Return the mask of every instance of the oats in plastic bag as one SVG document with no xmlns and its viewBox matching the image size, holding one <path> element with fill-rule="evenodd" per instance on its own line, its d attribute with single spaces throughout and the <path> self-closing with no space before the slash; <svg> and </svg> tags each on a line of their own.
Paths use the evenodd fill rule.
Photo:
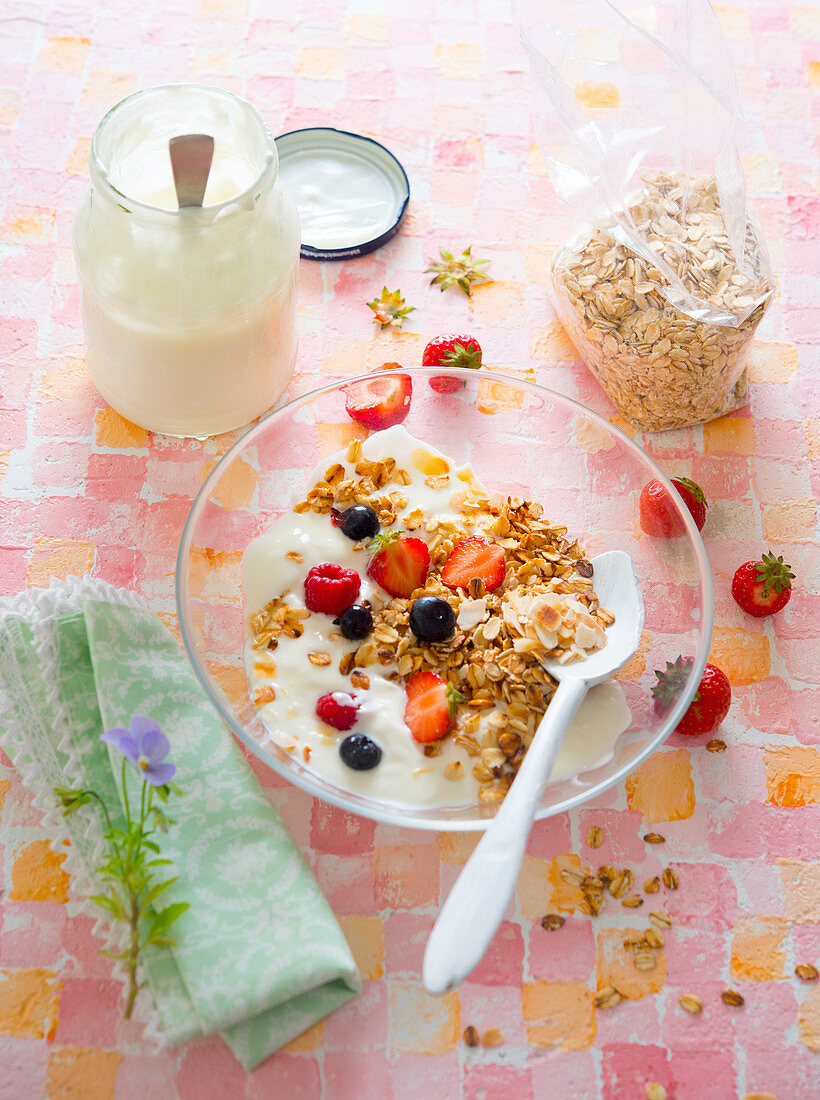
<svg viewBox="0 0 820 1100">
<path fill-rule="evenodd" d="M 638 7 L 611 0 L 515 0 L 517 28 L 531 65 L 537 135 L 554 186 L 576 226 L 553 256 L 551 278 L 554 306 L 579 352 L 624 417 L 647 431 L 681 427 L 720 416 L 741 404 L 746 390 L 745 361 L 756 329 L 772 296 L 773 280 L 760 228 L 747 206 L 745 180 L 738 145 L 740 125 L 738 98 L 728 49 L 708 0 L 661 0 Z"/>
</svg>

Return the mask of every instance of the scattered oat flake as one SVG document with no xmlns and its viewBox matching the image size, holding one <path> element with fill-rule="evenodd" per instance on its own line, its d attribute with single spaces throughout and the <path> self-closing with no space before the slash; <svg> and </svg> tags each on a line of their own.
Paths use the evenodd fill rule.
<svg viewBox="0 0 820 1100">
<path fill-rule="evenodd" d="M 679 878 L 676 871 L 672 867 L 667 867 L 662 873 L 662 879 L 664 884 L 668 889 L 675 890 L 678 888 L 679 882 Z"/>
<path fill-rule="evenodd" d="M 635 953 L 634 964 L 637 970 L 646 971 L 656 968 L 656 958 L 651 949 L 643 949 Z"/>
<path fill-rule="evenodd" d="M 630 894 L 623 898 L 621 902 L 622 906 L 629 908 L 638 908 L 643 904 L 643 900 L 638 894 Z"/>
<path fill-rule="evenodd" d="M 564 926 L 565 922 L 565 918 L 557 914 L 550 913 L 544 916 L 541 921 L 542 928 L 549 931 L 557 930 Z"/>
<path fill-rule="evenodd" d="M 703 1005 L 700 998 L 692 994 L 683 994 L 678 998 L 680 1006 L 688 1012 L 695 1014 L 702 1011 Z"/>
<path fill-rule="evenodd" d="M 473 1025 L 469 1025 L 464 1029 L 463 1036 L 465 1044 L 470 1047 L 477 1047 L 480 1043 L 480 1038 L 477 1030 Z"/>
<path fill-rule="evenodd" d="M 721 994 L 721 998 L 724 1003 L 730 1006 L 741 1006 L 745 1004 L 745 1001 L 742 995 L 733 990 L 724 990 Z"/>
<path fill-rule="evenodd" d="M 502 1032 L 496 1028 L 490 1028 L 483 1033 L 481 1037 L 481 1045 L 486 1048 L 491 1047 L 495 1047 L 503 1044 L 504 1040 Z"/>
<path fill-rule="evenodd" d="M 816 981 L 820 975 L 817 968 L 811 964 L 800 964 L 795 967 L 795 973 L 802 981 Z"/>
<path fill-rule="evenodd" d="M 660 880 L 658 876 L 653 876 L 644 882 L 644 892 L 651 894 L 657 892 L 660 887 Z"/>
<path fill-rule="evenodd" d="M 652 833 L 645 834 L 643 838 L 646 843 L 653 844 L 660 844 L 665 843 L 665 837 L 658 833 L 650 832 Z"/>
<path fill-rule="evenodd" d="M 608 1008 L 616 1006 L 623 999 L 621 994 L 615 987 L 607 987 L 595 995 L 593 999 L 594 1006 L 598 1008 Z"/>
<path fill-rule="evenodd" d="M 602 828 L 599 826 L 592 826 L 587 833 L 586 843 L 589 848 L 596 849 L 602 845 L 604 838 L 604 834 Z"/>
<path fill-rule="evenodd" d="M 722 739 L 716 738 L 710 740 L 706 745 L 706 749 L 711 753 L 720 753 L 726 751 L 726 743 Z"/>
<path fill-rule="evenodd" d="M 672 926 L 672 919 L 665 913 L 661 911 L 654 911 L 649 913 L 649 921 L 658 928 L 668 928 Z"/>
</svg>

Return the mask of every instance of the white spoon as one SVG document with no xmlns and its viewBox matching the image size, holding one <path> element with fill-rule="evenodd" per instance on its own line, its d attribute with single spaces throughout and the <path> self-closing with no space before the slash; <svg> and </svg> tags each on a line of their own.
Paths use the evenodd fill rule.
<svg viewBox="0 0 820 1100">
<path fill-rule="evenodd" d="M 479 963 L 500 923 L 514 889 L 531 827 L 554 763 L 572 719 L 589 688 L 611 677 L 636 651 L 641 635 L 644 616 L 643 602 L 632 558 L 618 549 L 593 558 L 595 591 L 602 605 L 612 611 L 616 620 L 607 630 L 607 644 L 584 659 L 565 664 L 545 659 L 543 668 L 560 682 L 506 797 L 462 871 L 443 906 L 427 944 L 423 969 L 423 981 L 428 992 L 439 994 L 456 987 Z"/>
</svg>

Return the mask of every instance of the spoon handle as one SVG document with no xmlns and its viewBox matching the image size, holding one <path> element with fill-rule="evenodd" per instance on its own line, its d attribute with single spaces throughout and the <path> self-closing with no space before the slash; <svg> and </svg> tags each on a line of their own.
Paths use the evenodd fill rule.
<svg viewBox="0 0 820 1100">
<path fill-rule="evenodd" d="M 533 820 L 550 773 L 570 723 L 587 691 L 588 684 L 582 678 L 568 677 L 561 681 L 540 724 L 507 796 L 460 874 L 439 914 L 427 944 L 423 968 L 424 985 L 430 993 L 442 993 L 457 986 L 481 960 L 502 919 L 514 890 Z"/>
</svg>

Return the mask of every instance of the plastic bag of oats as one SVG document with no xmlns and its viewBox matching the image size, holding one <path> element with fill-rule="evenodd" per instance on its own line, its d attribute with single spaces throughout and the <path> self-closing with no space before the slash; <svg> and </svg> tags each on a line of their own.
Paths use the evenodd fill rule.
<svg viewBox="0 0 820 1100">
<path fill-rule="evenodd" d="M 580 354 L 624 417 L 649 431 L 692 425 L 724 414 L 742 403 L 746 389 L 745 364 L 749 348 L 774 288 L 763 236 L 746 200 L 746 181 L 740 155 L 740 107 L 729 50 L 708 0 L 660 0 L 635 6 L 615 0 L 515 0 L 516 27 L 531 66 L 536 135 L 551 181 L 569 216 L 556 220 L 558 246 L 551 261 L 550 282 L 554 306 Z"/>
</svg>

